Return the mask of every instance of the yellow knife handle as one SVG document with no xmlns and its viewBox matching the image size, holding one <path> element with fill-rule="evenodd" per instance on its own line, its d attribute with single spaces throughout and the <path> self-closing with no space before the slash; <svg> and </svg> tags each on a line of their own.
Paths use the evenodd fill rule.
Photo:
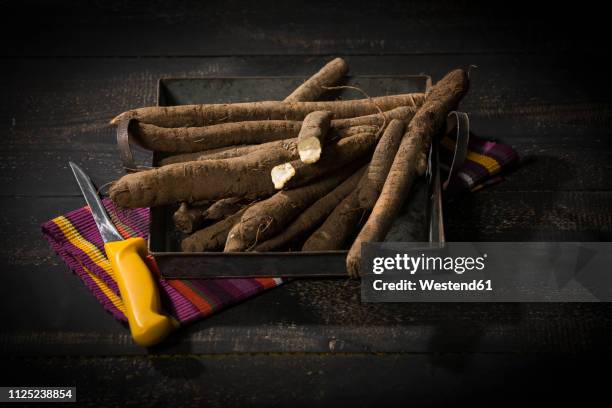
<svg viewBox="0 0 612 408">
<path fill-rule="evenodd" d="M 175 326 L 175 322 L 169 317 L 161 314 L 161 303 L 155 280 L 144 260 L 147 254 L 146 243 L 143 238 L 130 238 L 122 241 L 109 242 L 105 244 L 106 253 L 111 263 L 125 308 L 132 336 L 137 344 L 148 347 L 156 344 L 163 340 Z"/>
</svg>

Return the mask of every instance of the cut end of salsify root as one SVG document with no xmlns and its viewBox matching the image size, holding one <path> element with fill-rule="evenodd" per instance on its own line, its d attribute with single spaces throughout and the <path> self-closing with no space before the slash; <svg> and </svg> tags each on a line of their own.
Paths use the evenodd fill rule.
<svg viewBox="0 0 612 408">
<path fill-rule="evenodd" d="M 282 189 L 287 182 L 296 174 L 294 167 L 289 163 L 285 163 L 280 165 L 275 166 L 271 171 L 271 175 L 272 181 L 276 189 Z"/>
<path fill-rule="evenodd" d="M 303 163 L 310 164 L 315 163 L 319 160 L 322 151 L 321 144 L 320 140 L 315 137 L 312 137 L 299 141 L 297 147 L 300 159 Z"/>
</svg>

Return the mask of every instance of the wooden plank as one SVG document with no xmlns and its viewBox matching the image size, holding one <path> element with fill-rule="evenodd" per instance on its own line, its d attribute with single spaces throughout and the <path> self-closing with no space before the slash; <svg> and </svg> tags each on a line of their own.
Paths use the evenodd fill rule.
<svg viewBox="0 0 612 408">
<path fill-rule="evenodd" d="M 256 59 L 233 58 L 118 60 L 114 59 L 54 59 L 41 64 L 32 64 L 28 59 L 16 60 L 16 69 L 12 76 L 0 83 L 0 90 L 9 96 L 0 103 L 0 112 L 5 119 L 0 124 L 0 128 L 6 136 L 0 149 L 4 158 L 0 174 L 0 195 L 74 195 L 79 194 L 66 166 L 69 159 L 75 161 L 91 172 L 96 181 L 103 184 L 121 174 L 115 146 L 114 131 L 106 122 L 116 113 L 131 107 L 155 104 L 157 78 L 164 75 L 189 76 L 307 74 L 321 65 L 327 58 L 286 57 Z M 550 70 L 546 78 L 538 78 L 537 73 L 545 69 L 549 59 L 533 58 L 526 62 L 515 56 L 463 56 L 452 57 L 353 57 L 349 59 L 353 71 L 366 74 L 399 74 L 426 72 L 438 78 L 455 64 L 464 65 L 473 62 L 482 67 L 474 73 L 472 89 L 462 108 L 471 112 L 473 130 L 482 137 L 502 139 L 514 145 L 521 154 L 532 157 L 531 164 L 542 172 L 524 170 L 517 175 L 536 173 L 536 177 L 519 177 L 516 187 L 536 189 L 609 189 L 612 182 L 608 176 L 611 162 L 606 136 L 610 125 L 610 97 L 585 77 L 574 80 L 575 86 L 569 90 L 563 85 L 572 79 L 566 64 Z M 144 164 L 147 156 L 143 154 L 139 156 Z"/>
<path fill-rule="evenodd" d="M 611 192 L 607 191 L 595 192 L 586 191 L 580 192 L 551 191 L 545 192 L 519 191 L 495 191 L 494 187 L 489 190 L 471 194 L 466 194 L 445 206 L 445 216 L 448 241 L 609 241 L 612 237 L 612 214 L 610 210 Z"/>
<path fill-rule="evenodd" d="M 605 148 L 605 139 L 600 139 L 601 143 L 599 148 L 583 146 L 582 138 L 574 137 L 569 144 L 567 139 L 559 143 L 538 142 L 534 137 L 531 142 L 522 140 L 513 142 L 512 146 L 520 154 L 520 162 L 517 167 L 504 172 L 504 182 L 492 187 L 497 191 L 575 191 L 582 190 L 591 191 L 604 190 L 609 191 L 612 187 L 612 181 L 609 176 L 612 172 L 612 150 Z"/>
<path fill-rule="evenodd" d="M 0 337 L 0 353 L 25 356 L 75 355 L 158 355 L 297 352 L 373 353 L 512 353 L 535 352 L 544 353 L 605 351 L 611 334 L 610 307 L 604 304 L 579 305 L 555 304 L 544 305 L 448 304 L 358 305 L 358 290 L 337 289 L 342 283 L 301 281 L 273 291 L 248 302 L 248 306 L 238 306 L 174 334 L 163 344 L 153 349 L 145 350 L 133 344 L 127 329 L 110 325 L 103 321 L 95 328 L 77 330 L 82 324 L 74 321 L 69 329 L 5 331 Z M 341 299 L 353 297 L 353 301 L 304 301 L 306 295 L 335 295 Z M 345 312 L 332 311 L 327 317 L 321 313 L 333 307 L 343 307 Z M 301 299 L 301 304 L 296 306 L 296 298 Z M 273 308 L 286 310 L 274 312 Z M 95 313 L 87 316 L 93 320 Z M 283 308 L 277 307 L 282 300 Z"/>
<path fill-rule="evenodd" d="M 571 49 L 599 51 L 605 49 L 605 13 L 587 13 L 589 6 L 555 9 L 555 18 L 549 18 L 549 8 L 529 2 L 517 2 L 503 10 L 488 2 L 421 1 L 403 2 L 378 2 L 358 1 L 351 5 L 313 0 L 306 4 L 294 1 L 279 2 L 264 0 L 250 8 L 239 0 L 172 3 L 156 2 L 152 3 L 111 1 L 102 4 L 73 1 L 40 2 L 32 0 L 3 5 L 3 15 L 11 16 L 11 23 L 2 34 L 2 54 L 6 56 L 166 56 L 259 55 L 383 54 L 486 53 L 564 50 Z M 573 30 L 581 19 L 590 23 Z"/>
<path fill-rule="evenodd" d="M 287 56 L 283 57 L 165 58 L 129 59 L 98 58 L 92 59 L 65 58 L 45 60 L 37 64 L 26 58 L 11 60 L 15 70 L 0 82 L 2 89 L 13 97 L 2 101 L 1 112 L 10 119 L 2 125 L 10 125 L 14 132 L 26 125 L 35 126 L 43 124 L 50 127 L 72 125 L 82 125 L 81 131 L 91 130 L 106 123 L 113 115 L 126 109 L 155 103 L 156 82 L 159 77 L 270 75 L 308 75 L 322 66 L 330 57 Z M 430 74 L 436 80 L 453 68 L 475 64 L 479 66 L 472 74 L 472 88 L 462 107 L 484 119 L 498 120 L 522 117 L 540 133 L 550 128 L 548 135 L 557 138 L 562 135 L 551 133 L 565 126 L 589 122 L 593 129 L 604 128 L 610 124 L 609 109 L 612 100 L 606 89 L 593 80 L 610 68 L 609 62 L 601 61 L 585 76 L 574 75 L 588 60 L 566 59 L 551 67 L 551 56 L 532 56 L 528 59 L 511 54 L 491 55 L 458 54 L 450 56 L 347 56 L 351 72 L 363 75 Z M 506 125 L 498 130 L 507 131 Z M 517 121 L 516 127 L 525 123 Z"/>
<path fill-rule="evenodd" d="M 311 280 L 294 282 L 230 309 L 177 334 L 159 353 L 205 352 L 209 353 L 297 351 L 320 352 L 331 351 L 422 352 L 467 351 L 475 350 L 495 352 L 549 351 L 583 351 L 597 349 L 606 345 L 612 329 L 610 306 L 606 304 L 498 304 L 360 304 L 359 283 L 340 280 Z M 37 225 L 57 213 L 83 205 L 80 197 L 56 198 L 34 198 L 22 197 L 1 200 L 0 235 L 3 283 L 0 287 L 0 297 L 3 309 L 19 311 L 5 320 L 0 348 L 7 352 L 23 354 L 136 354 L 144 352 L 130 343 L 126 330 L 113 320 L 59 263 L 40 236 Z M 497 192 L 493 189 L 466 196 L 447 208 L 448 237 L 452 240 L 539 240 L 610 239 L 612 224 L 609 204 L 612 192 L 545 192 L 541 193 Z"/>
<path fill-rule="evenodd" d="M 520 406 L 527 401 L 531 404 L 580 405 L 587 401 L 605 400 L 608 394 L 607 378 L 600 374 L 610 362 L 610 355 L 566 355 L 546 356 L 530 354 L 451 354 L 434 355 L 394 354 L 389 355 L 355 354 L 330 355 L 326 354 L 201 356 L 195 355 L 164 357 L 50 358 L 10 359 L 3 361 L 2 380 L 7 385 L 42 384 L 50 386 L 76 386 L 79 405 L 106 406 L 140 406 L 144 405 L 194 407 L 290 406 L 295 407 L 330 406 L 446 406 L 450 403 L 480 407 L 495 405 L 505 407 Z"/>
</svg>

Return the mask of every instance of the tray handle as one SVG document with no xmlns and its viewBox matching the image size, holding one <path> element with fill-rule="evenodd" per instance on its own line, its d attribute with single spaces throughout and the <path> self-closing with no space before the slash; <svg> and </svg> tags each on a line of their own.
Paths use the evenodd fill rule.
<svg viewBox="0 0 612 408">
<path fill-rule="evenodd" d="M 135 161 L 131 146 L 133 144 L 140 145 L 138 142 L 136 137 L 134 137 L 133 132 L 134 127 L 137 122 L 135 119 L 129 119 L 119 123 L 117 127 L 117 144 L 122 165 L 126 173 L 132 173 L 147 168 L 142 166 L 138 166 Z"/>
<path fill-rule="evenodd" d="M 465 162 L 468 152 L 470 128 L 469 117 L 467 113 L 458 111 L 451 111 L 447 118 L 447 134 L 452 134 L 454 131 L 456 135 L 456 140 L 455 149 L 453 155 L 453 159 L 449 169 L 448 175 L 442 186 L 445 191 L 452 177 Z"/>
</svg>

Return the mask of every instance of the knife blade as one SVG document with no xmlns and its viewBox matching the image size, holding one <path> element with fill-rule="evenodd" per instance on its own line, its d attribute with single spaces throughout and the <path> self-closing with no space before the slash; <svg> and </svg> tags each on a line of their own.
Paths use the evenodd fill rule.
<svg viewBox="0 0 612 408">
<path fill-rule="evenodd" d="M 79 166 L 72 162 L 68 162 L 71 168 L 86 202 L 89 207 L 90 207 L 93 218 L 102 237 L 102 238 L 105 243 L 124 240 L 123 238 L 117 230 L 110 218 L 98 195 L 97 191 L 90 179 L 86 174 Z"/>
<path fill-rule="evenodd" d="M 94 220 L 104 242 L 104 248 L 111 265 L 114 277 L 117 282 L 128 320 L 132 337 L 137 344 L 148 347 L 157 344 L 167 336 L 178 324 L 175 320 L 161 312 L 161 303 L 157 286 L 152 274 L 144 260 L 147 255 L 146 241 L 141 237 L 123 238 L 110 218 L 92 182 L 85 172 L 73 162 L 68 162 L 71 168 L 87 204 L 90 208 Z"/>
</svg>

